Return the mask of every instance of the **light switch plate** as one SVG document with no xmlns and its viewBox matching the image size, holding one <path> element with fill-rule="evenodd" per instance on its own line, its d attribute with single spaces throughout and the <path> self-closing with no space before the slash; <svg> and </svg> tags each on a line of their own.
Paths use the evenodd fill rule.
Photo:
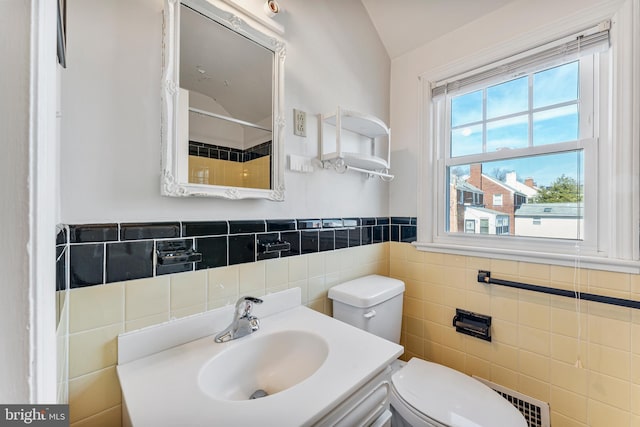
<svg viewBox="0 0 640 427">
<path fill-rule="evenodd" d="M 294 109 L 294 134 L 298 136 L 306 137 L 306 113 L 300 110 Z"/>
<path fill-rule="evenodd" d="M 314 171 L 314 167 L 311 159 L 296 155 L 291 154 L 287 157 L 289 157 L 289 170 L 296 172 L 305 173 L 310 173 Z"/>
</svg>

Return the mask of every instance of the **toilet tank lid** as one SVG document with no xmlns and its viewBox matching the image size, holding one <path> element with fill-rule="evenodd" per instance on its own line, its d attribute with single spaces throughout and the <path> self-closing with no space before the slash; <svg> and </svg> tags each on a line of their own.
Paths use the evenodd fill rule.
<svg viewBox="0 0 640 427">
<path fill-rule="evenodd" d="M 369 275 L 337 285 L 329 289 L 328 294 L 329 298 L 354 307 L 365 308 L 379 304 L 392 298 L 404 292 L 405 287 L 404 283 L 400 280 L 395 279 L 378 275 Z"/>
</svg>

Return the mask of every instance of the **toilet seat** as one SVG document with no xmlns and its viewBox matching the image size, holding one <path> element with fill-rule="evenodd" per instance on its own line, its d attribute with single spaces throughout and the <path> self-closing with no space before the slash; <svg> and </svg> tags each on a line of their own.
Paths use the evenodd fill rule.
<svg viewBox="0 0 640 427">
<path fill-rule="evenodd" d="M 398 413 L 413 425 L 464 427 L 492 427 L 497 426 L 526 427 L 527 423 L 522 415 L 516 408 L 490 388 L 468 376 L 445 366 L 415 358 L 413 358 L 401 369 L 392 375 L 392 389 L 391 404 Z"/>
</svg>

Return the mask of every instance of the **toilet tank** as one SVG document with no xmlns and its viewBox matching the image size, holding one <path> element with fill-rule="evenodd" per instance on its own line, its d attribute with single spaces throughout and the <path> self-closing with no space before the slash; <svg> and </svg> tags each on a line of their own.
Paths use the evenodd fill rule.
<svg viewBox="0 0 640 427">
<path fill-rule="evenodd" d="M 404 285 L 403 281 L 378 275 L 369 275 L 337 285 L 329 289 L 328 297 L 333 300 L 333 317 L 337 319 L 396 343 L 399 343 L 400 339 Z"/>
</svg>

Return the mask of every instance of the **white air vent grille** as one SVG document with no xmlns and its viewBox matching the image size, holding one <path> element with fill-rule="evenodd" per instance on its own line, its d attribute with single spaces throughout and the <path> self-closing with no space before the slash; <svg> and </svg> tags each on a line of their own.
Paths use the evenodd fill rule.
<svg viewBox="0 0 640 427">
<path fill-rule="evenodd" d="M 529 427 L 550 427 L 550 423 L 549 404 L 505 387 L 494 383 L 480 377 L 472 376 L 476 379 L 491 388 L 511 403 L 522 413 L 526 420 Z"/>
</svg>

